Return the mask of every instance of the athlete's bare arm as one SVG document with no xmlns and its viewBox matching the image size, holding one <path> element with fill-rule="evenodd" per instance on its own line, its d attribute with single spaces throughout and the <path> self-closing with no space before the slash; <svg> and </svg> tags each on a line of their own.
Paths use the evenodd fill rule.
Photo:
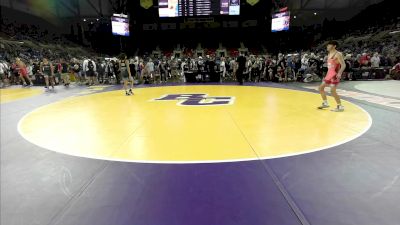
<svg viewBox="0 0 400 225">
<path fill-rule="evenodd" d="M 342 75 L 342 74 L 346 67 L 346 64 L 345 64 L 343 56 L 341 52 L 338 52 L 336 55 L 336 57 L 341 66 L 339 72 L 338 70 L 337 78 L 340 79 L 340 78 Z"/>
</svg>

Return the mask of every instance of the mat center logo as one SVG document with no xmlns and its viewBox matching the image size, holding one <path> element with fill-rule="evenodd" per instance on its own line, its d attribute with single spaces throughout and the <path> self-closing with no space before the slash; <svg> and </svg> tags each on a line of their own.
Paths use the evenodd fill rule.
<svg viewBox="0 0 400 225">
<path fill-rule="evenodd" d="M 153 100 L 158 101 L 178 101 L 177 105 L 182 106 L 212 106 L 227 105 L 231 105 L 233 104 L 235 99 L 234 97 L 222 96 L 208 96 L 208 94 L 168 94 L 156 99 Z"/>
</svg>

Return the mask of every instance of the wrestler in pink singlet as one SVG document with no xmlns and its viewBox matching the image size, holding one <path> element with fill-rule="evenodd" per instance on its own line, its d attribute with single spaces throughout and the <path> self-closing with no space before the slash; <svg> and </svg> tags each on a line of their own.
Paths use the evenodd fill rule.
<svg viewBox="0 0 400 225">
<path fill-rule="evenodd" d="M 324 78 L 324 82 L 329 85 L 338 85 L 340 81 L 341 80 L 337 78 L 337 74 L 340 68 L 341 67 L 339 62 L 334 58 L 336 54 L 336 52 L 330 59 L 329 57 L 327 63 L 328 71 L 326 77 Z"/>
</svg>

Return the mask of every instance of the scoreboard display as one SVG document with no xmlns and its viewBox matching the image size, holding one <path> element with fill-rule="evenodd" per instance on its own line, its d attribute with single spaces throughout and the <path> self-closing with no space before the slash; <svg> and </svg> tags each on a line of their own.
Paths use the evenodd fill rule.
<svg viewBox="0 0 400 225">
<path fill-rule="evenodd" d="M 290 12 L 288 11 L 283 12 L 277 13 L 272 15 L 272 21 L 271 26 L 272 24 L 271 31 L 273 32 L 289 30 L 290 20 Z"/>
<path fill-rule="evenodd" d="M 186 17 L 203 16 L 226 15 L 240 15 L 240 0 L 159 0 L 159 17 Z"/>
<path fill-rule="evenodd" d="M 127 18 L 128 17 L 124 15 L 122 16 L 115 16 L 111 17 L 112 31 L 113 35 L 124 36 L 128 36 L 130 35 L 129 26 L 129 19 Z"/>
</svg>

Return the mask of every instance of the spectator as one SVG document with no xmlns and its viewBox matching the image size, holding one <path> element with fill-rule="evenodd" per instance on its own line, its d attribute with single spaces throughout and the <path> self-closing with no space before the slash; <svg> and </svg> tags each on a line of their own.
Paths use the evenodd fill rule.
<svg viewBox="0 0 400 225">
<path fill-rule="evenodd" d="M 97 73 L 97 66 L 95 62 L 91 59 L 88 59 L 87 62 L 86 71 L 86 75 L 89 79 L 87 84 L 88 86 L 95 85 L 96 81 Z"/>
<path fill-rule="evenodd" d="M 72 59 L 71 65 L 70 67 L 70 71 L 74 78 L 77 82 L 79 85 L 82 81 L 82 79 L 81 68 L 82 68 L 78 60 L 76 59 Z"/>
<path fill-rule="evenodd" d="M 154 75 L 155 67 L 154 63 L 153 63 L 152 59 L 149 59 L 149 60 L 146 65 L 145 68 L 147 74 L 147 78 L 150 79 L 152 79 Z"/>
<path fill-rule="evenodd" d="M 278 56 L 278 60 L 277 64 L 278 68 L 277 74 L 278 72 L 279 81 L 287 81 L 287 78 L 285 73 L 287 65 L 286 59 L 285 58 L 283 54 L 281 53 L 279 53 Z"/>
<path fill-rule="evenodd" d="M 98 79 L 99 83 L 104 84 L 104 80 L 106 79 L 104 79 L 106 68 L 106 64 L 104 60 L 102 61 L 98 60 L 97 65 L 98 65 L 97 72 Z"/>
<path fill-rule="evenodd" d="M 371 67 L 374 68 L 379 68 L 380 64 L 380 60 L 379 53 L 375 53 L 373 57 L 371 59 Z"/>
<path fill-rule="evenodd" d="M 112 60 L 111 62 L 112 68 L 113 66 L 112 71 L 114 72 L 116 80 L 116 84 L 121 84 L 121 76 L 120 72 L 119 63 L 115 62 L 117 61 Z"/>
<path fill-rule="evenodd" d="M 9 81 L 8 80 L 8 74 L 9 68 L 6 62 L 4 61 L 0 61 L 0 88 L 4 88 L 4 87 L 8 86 Z"/>
<path fill-rule="evenodd" d="M 222 57 L 221 60 L 220 65 L 220 69 L 219 69 L 222 73 L 222 78 L 225 78 L 226 74 L 226 68 L 227 70 L 226 66 L 225 57 Z M 222 82 L 222 79 L 221 80 Z"/>
<path fill-rule="evenodd" d="M 68 87 L 70 84 L 69 67 L 64 58 L 63 60 L 62 58 L 61 63 L 61 78 L 64 84 L 64 86 Z"/>
<path fill-rule="evenodd" d="M 364 52 L 361 56 L 359 62 L 361 67 L 369 67 L 371 65 L 370 62 L 370 56 L 366 53 Z"/>
<path fill-rule="evenodd" d="M 352 66 L 353 68 L 352 61 L 352 56 L 351 54 L 347 54 L 344 58 L 344 59 L 346 66 L 345 70 L 344 71 L 344 79 L 351 80 L 353 80 L 353 75 Z"/>
<path fill-rule="evenodd" d="M 237 58 L 237 61 L 238 67 L 236 73 L 237 80 L 241 86 L 242 84 L 243 86 L 243 74 L 246 68 L 246 59 L 243 54 L 239 54 L 241 55 Z"/>
</svg>

